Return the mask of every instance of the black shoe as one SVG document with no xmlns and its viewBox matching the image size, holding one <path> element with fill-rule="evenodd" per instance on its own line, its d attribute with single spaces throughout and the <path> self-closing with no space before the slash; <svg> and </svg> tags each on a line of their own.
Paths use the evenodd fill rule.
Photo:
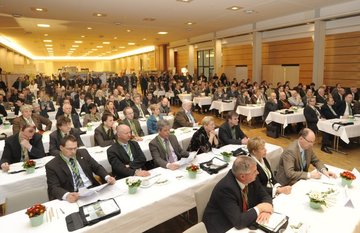
<svg viewBox="0 0 360 233">
<path fill-rule="evenodd" d="M 328 147 L 324 146 L 320 148 L 322 149 L 321 150 L 326 153 L 331 154 L 332 154 L 332 152 Z"/>
</svg>

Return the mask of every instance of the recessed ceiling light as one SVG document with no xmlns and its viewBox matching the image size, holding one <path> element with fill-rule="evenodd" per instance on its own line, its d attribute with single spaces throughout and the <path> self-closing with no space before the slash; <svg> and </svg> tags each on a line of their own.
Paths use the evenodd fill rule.
<svg viewBox="0 0 360 233">
<path fill-rule="evenodd" d="M 96 51 L 99 50 L 95 48 L 93 49 L 92 50 L 92 51 Z"/>
<path fill-rule="evenodd" d="M 101 42 L 104 44 L 110 44 L 110 42 L 104 41 L 106 42 Z"/>
<path fill-rule="evenodd" d="M 81 38 L 85 38 L 85 35 L 81 35 Z"/>
<path fill-rule="evenodd" d="M 144 38 L 141 40 L 145 40 L 144 41 L 148 39 Z"/>
<path fill-rule="evenodd" d="M 128 29 L 125 31 L 130 32 L 133 30 Z"/>
<path fill-rule="evenodd" d="M 194 25 L 196 23 L 190 22 L 185 23 L 188 25 Z"/>
<path fill-rule="evenodd" d="M 119 38 L 117 37 L 112 38 L 115 39 L 115 40 Z"/>
<path fill-rule="evenodd" d="M 49 28 L 51 26 L 48 24 L 37 24 L 37 27 L 45 28 Z"/>
<path fill-rule="evenodd" d="M 71 48 L 68 50 L 73 51 L 77 50 L 75 49 L 77 48 Z"/>
<path fill-rule="evenodd" d="M 30 9 L 35 12 L 47 12 L 47 9 L 46 8 L 36 7 L 31 7 Z"/>
<path fill-rule="evenodd" d="M 93 16 L 100 17 L 104 17 L 107 15 L 103 13 L 94 13 Z"/>
<path fill-rule="evenodd" d="M 83 43 L 83 41 L 74 41 L 74 43 L 79 44 Z"/>
<path fill-rule="evenodd" d="M 120 49 L 125 49 L 127 47 L 121 46 L 117 47 Z"/>
<path fill-rule="evenodd" d="M 47 35 L 49 34 L 44 34 L 45 37 L 49 36 Z"/>
<path fill-rule="evenodd" d="M 146 21 L 151 22 L 157 20 L 154 18 L 144 18 L 143 21 Z"/>
<path fill-rule="evenodd" d="M 229 10 L 236 11 L 242 9 L 242 7 L 236 6 L 232 6 L 227 8 L 225 8 Z"/>
<path fill-rule="evenodd" d="M 157 34 L 161 35 L 165 35 L 169 33 L 168 32 L 162 31 L 158 32 Z"/>
<path fill-rule="evenodd" d="M 78 45 L 72 45 L 72 47 L 76 48 L 80 46 Z"/>
<path fill-rule="evenodd" d="M 98 48 L 103 48 L 103 46 L 95 46 Z"/>
<path fill-rule="evenodd" d="M 255 10 L 244 10 L 243 12 L 247 14 L 250 14 L 255 13 Z"/>
<path fill-rule="evenodd" d="M 185 3 L 189 3 L 193 1 L 194 0 L 177 0 L 177 1 Z"/>
<path fill-rule="evenodd" d="M 94 28 L 90 27 L 87 27 L 88 30 L 92 30 Z"/>
<path fill-rule="evenodd" d="M 135 45 L 135 43 L 133 42 L 129 42 L 128 45 Z"/>
<path fill-rule="evenodd" d="M 45 44 L 45 47 L 53 47 L 53 45 L 51 44 Z"/>
<path fill-rule="evenodd" d="M 50 43 L 53 41 L 51 40 L 43 40 L 43 42 Z"/>
<path fill-rule="evenodd" d="M 53 50 L 53 48 L 49 47 L 47 48 L 45 48 L 49 51 Z"/>
</svg>

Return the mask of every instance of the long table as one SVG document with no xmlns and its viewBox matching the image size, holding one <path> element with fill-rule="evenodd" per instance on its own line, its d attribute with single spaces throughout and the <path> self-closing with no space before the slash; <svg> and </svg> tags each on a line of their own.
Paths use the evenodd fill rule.
<svg viewBox="0 0 360 233">
<path fill-rule="evenodd" d="M 219 112 L 220 113 L 228 111 L 230 111 L 234 110 L 236 103 L 236 99 L 234 99 L 230 101 L 232 102 L 224 102 L 220 100 L 213 101 L 210 107 L 210 110 L 215 109 L 217 109 Z"/>
<path fill-rule="evenodd" d="M 254 117 L 258 117 L 263 116 L 265 107 L 264 105 L 256 105 L 249 104 L 251 105 L 243 106 L 238 106 L 236 110 L 236 113 L 240 115 L 247 116 L 247 121 L 252 121 L 250 120 Z"/>
<path fill-rule="evenodd" d="M 217 174 L 210 175 L 204 171 L 199 172 L 196 179 L 189 179 L 186 171 L 185 166 L 175 171 L 159 168 L 154 169 L 150 171 L 152 175 L 159 174 L 168 180 L 167 184 L 159 185 L 154 185 L 149 188 L 139 188 L 138 193 L 134 195 L 127 194 L 127 188 L 124 179 L 118 180 L 114 186 L 110 186 L 101 191 L 100 195 L 93 198 L 95 200 L 114 197 L 121 209 L 121 214 L 91 226 L 79 230 L 76 232 L 116 232 L 120 231 L 129 232 L 142 232 L 151 228 L 188 210 L 195 206 L 194 192 L 203 185 L 210 182 L 217 182 L 228 172 L 235 157 L 232 157 L 229 166 L 221 171 Z M 48 232 L 52 230 L 59 232 L 66 232 L 65 216 L 71 213 L 78 211 L 78 205 L 80 202 L 71 204 L 65 201 L 55 200 L 44 204 L 47 208 L 52 207 L 59 217 L 52 221 L 35 228 L 31 228 L 28 219 L 23 210 L 0 218 L 0 225 L 11 225 L 14 232 Z M 193 162 L 195 164 L 207 161 L 216 156 L 222 157 L 212 152 L 208 152 L 197 156 Z M 281 154 L 282 148 L 267 143 L 266 147 L 269 154 Z M 220 151 L 232 151 L 242 146 L 239 145 L 229 145 L 220 148 Z M 60 207 L 65 213 L 61 214 Z M 84 204 L 84 199 L 80 201 Z"/>
<path fill-rule="evenodd" d="M 299 232 L 317 233 L 322 232 L 330 232 L 353 233 L 355 226 L 360 222 L 360 179 L 355 180 L 350 188 L 345 189 L 341 184 L 340 177 L 335 180 L 322 176 L 320 180 L 316 180 L 312 179 L 308 180 L 301 180 L 294 185 L 293 186 L 291 194 L 287 195 L 282 194 L 276 197 L 273 201 L 274 211 L 289 216 L 289 225 L 284 233 L 296 232 L 290 229 L 292 225 L 296 225 L 299 223 L 303 223 L 303 229 L 298 231 Z M 307 195 L 310 191 L 327 191 L 329 187 L 336 190 L 335 198 L 335 202 L 327 208 L 320 210 L 311 209 L 309 205 L 309 199 Z M 228 233 L 250 232 L 248 228 L 237 230 L 234 228 L 228 231 Z M 339 174 L 343 170 L 338 168 L 327 165 L 330 170 Z M 345 206 L 350 197 L 354 208 L 346 207 Z M 263 232 L 260 229 L 253 232 Z"/>
</svg>

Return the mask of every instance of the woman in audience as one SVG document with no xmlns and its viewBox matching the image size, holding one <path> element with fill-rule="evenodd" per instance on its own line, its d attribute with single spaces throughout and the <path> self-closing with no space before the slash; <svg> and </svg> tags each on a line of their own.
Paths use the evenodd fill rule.
<svg viewBox="0 0 360 233">
<path fill-rule="evenodd" d="M 55 110 L 55 106 L 54 108 L 53 100 L 52 102 L 47 94 L 44 94 L 40 96 L 40 98 L 39 103 L 41 111 L 40 114 L 41 115 L 47 118 L 49 118 L 48 112 L 54 112 Z"/>
<path fill-rule="evenodd" d="M 86 126 L 88 123 L 93 122 L 97 122 L 101 121 L 101 117 L 99 112 L 98 112 L 96 104 L 92 103 L 90 103 L 88 107 L 89 109 L 89 113 L 84 116 L 83 122 L 83 126 Z"/>
<path fill-rule="evenodd" d="M 147 122 L 148 134 L 154 134 L 158 132 L 157 126 L 157 122 L 159 119 L 163 119 L 162 115 L 160 115 L 160 106 L 157 104 L 153 104 L 149 107 L 152 113 L 150 117 L 148 118 Z"/>
<path fill-rule="evenodd" d="M 110 114 L 114 117 L 114 121 L 118 121 L 120 119 L 118 114 L 116 110 L 113 102 L 111 101 L 107 101 L 104 112 L 105 114 L 105 112 Z"/>
<path fill-rule="evenodd" d="M 269 194 L 273 197 L 276 195 L 281 193 L 288 194 L 291 192 L 291 186 L 282 186 L 276 181 L 269 163 L 266 158 L 265 140 L 257 136 L 249 139 L 248 142 L 247 147 L 251 157 L 257 162 L 257 169 L 259 173 L 256 178 L 264 187 Z"/>
<path fill-rule="evenodd" d="M 106 102 L 106 100 L 104 96 L 104 92 L 102 90 L 98 90 L 95 95 L 94 103 L 98 106 L 100 107 L 101 106 L 105 106 Z"/>
<path fill-rule="evenodd" d="M 207 116 L 203 118 L 201 123 L 202 127 L 198 130 L 194 134 L 187 149 L 189 151 L 195 151 L 199 150 L 197 154 L 209 152 L 212 148 L 216 148 L 220 146 L 220 144 L 217 136 L 215 132 L 215 125 L 214 118 L 210 116 Z"/>
</svg>

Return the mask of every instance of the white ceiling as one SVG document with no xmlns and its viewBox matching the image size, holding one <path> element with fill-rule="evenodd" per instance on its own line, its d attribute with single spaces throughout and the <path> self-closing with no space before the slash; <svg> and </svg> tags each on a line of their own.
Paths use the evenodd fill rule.
<svg viewBox="0 0 360 233">
<path fill-rule="evenodd" d="M 186 3 L 174 0 L 34 0 L 0 0 L 0 33 L 14 41 L 29 51 L 35 56 L 48 56 L 49 54 L 44 44 L 52 44 L 54 56 L 65 56 L 74 43 L 79 40 L 83 41 L 75 50 L 71 56 L 97 56 L 101 55 L 105 56 L 112 55 L 136 49 L 144 46 L 157 45 L 188 38 L 224 29 L 248 24 L 331 5 L 351 1 L 349 0 L 196 0 Z M 50 28 L 37 28 L 38 23 L 49 24 Z M 236 11 L 227 10 L 232 6 L 238 6 L 243 8 Z M 46 12 L 37 12 L 31 8 L 45 8 Z M 96 17 L 93 13 L 104 13 L 107 17 Z M 254 14 L 246 14 L 243 10 L 255 10 Z M 167 31 L 168 35 L 158 35 L 158 31 Z M 53 43 L 43 43 L 44 39 L 50 39 Z M 145 21 L 145 17 L 155 19 L 154 21 Z M 105 41 L 110 42 L 109 46 L 101 43 Z M 194 22 L 191 26 L 185 23 Z M 89 53 L 93 48 L 98 50 Z M 136 45 L 128 45 L 129 41 Z M 86 28 L 93 27 L 92 31 Z M 99 49 L 95 46 L 104 46 Z M 13 17 L 17 14 L 21 17 Z"/>
</svg>

